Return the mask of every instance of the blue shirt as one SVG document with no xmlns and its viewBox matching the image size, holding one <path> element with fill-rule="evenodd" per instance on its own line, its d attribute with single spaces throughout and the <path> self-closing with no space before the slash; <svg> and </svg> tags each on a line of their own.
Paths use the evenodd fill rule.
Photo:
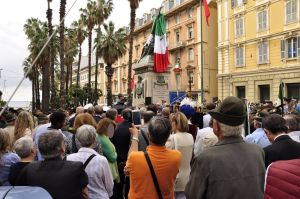
<svg viewBox="0 0 300 199">
<path fill-rule="evenodd" d="M 271 144 L 266 135 L 263 129 L 261 128 L 257 128 L 253 133 L 247 136 L 246 135 L 245 141 L 249 143 L 253 143 L 258 145 L 262 148 L 263 148 L 270 145 Z"/>
<path fill-rule="evenodd" d="M 20 161 L 20 159 L 18 155 L 15 153 L 9 152 L 2 155 L 0 162 L 0 184 L 5 185 L 3 186 L 8 186 L 11 184 L 8 182 L 8 178 L 10 170 L 11 165 L 13 165 L 15 163 Z"/>
</svg>

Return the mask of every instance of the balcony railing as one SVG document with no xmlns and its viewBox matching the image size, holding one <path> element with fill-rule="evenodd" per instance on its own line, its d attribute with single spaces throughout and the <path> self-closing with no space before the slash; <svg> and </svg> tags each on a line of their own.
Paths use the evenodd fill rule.
<svg viewBox="0 0 300 199">
<path fill-rule="evenodd" d="M 180 42 L 170 43 L 169 46 L 169 51 L 171 51 L 179 49 L 185 47 L 186 43 L 182 41 L 178 41 Z"/>
</svg>

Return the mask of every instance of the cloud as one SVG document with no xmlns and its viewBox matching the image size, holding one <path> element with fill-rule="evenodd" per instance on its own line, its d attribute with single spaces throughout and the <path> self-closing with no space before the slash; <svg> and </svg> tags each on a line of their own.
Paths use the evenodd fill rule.
<svg viewBox="0 0 300 199">
<path fill-rule="evenodd" d="M 23 31 L 23 26 L 27 18 L 36 17 L 43 21 L 46 21 L 47 0 L 10 0 L 8 1 L 2 1 L 0 8 L 0 42 L 1 46 L 0 51 L 0 69 L 4 69 L 1 71 L 0 84 L 0 90 L 4 90 L 4 80 L 5 82 L 5 93 L 4 97 L 7 99 L 13 92 L 23 75 L 22 63 L 28 54 L 27 49 L 28 42 Z M 109 19 L 115 23 L 117 28 L 128 25 L 130 21 L 130 8 L 128 0 L 114 0 L 114 9 L 112 14 Z M 31 100 L 31 84 L 27 79 L 21 86 L 13 99 L 17 101 Z M 86 0 L 77 0 L 77 2 L 66 18 L 66 26 L 70 25 L 73 21 L 78 19 L 80 15 L 79 9 L 85 7 L 87 2 Z M 137 12 L 137 17 L 141 18 L 144 12 L 149 13 L 151 8 L 160 6 L 162 1 L 163 0 L 154 0 L 146 1 L 147 0 L 141 2 Z M 59 2 L 61 1 L 57 0 L 52 2 L 53 16 L 53 24 L 59 24 Z M 69 9 L 75 0 L 67 0 L 67 11 Z M 87 53 L 87 44 L 84 44 L 84 53 Z"/>
</svg>

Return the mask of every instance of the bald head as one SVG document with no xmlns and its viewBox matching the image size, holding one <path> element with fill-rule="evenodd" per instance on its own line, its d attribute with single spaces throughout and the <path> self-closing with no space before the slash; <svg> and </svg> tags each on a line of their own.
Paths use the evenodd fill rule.
<svg viewBox="0 0 300 199">
<path fill-rule="evenodd" d="M 80 106 L 76 108 L 76 114 L 84 113 L 84 107 Z"/>
</svg>

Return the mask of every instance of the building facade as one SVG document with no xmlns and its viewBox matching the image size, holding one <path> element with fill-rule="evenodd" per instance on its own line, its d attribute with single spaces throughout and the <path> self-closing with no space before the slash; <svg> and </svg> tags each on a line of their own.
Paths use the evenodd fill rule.
<svg viewBox="0 0 300 199">
<path fill-rule="evenodd" d="M 239 0 L 217 0 L 218 14 L 218 97 L 222 99 L 229 95 L 233 95 L 242 98 L 246 98 L 251 102 L 255 102 L 267 100 L 277 100 L 279 91 L 279 87 L 281 80 L 284 84 L 285 96 L 290 97 L 300 97 L 300 16 L 299 12 L 300 5 L 299 0 L 257 0 L 253 1 Z"/>
<path fill-rule="evenodd" d="M 191 83 L 191 89 L 197 97 L 200 103 L 201 87 L 201 52 L 200 54 L 201 45 L 203 45 L 203 65 L 204 98 L 208 101 L 212 101 L 213 98 L 217 97 L 217 64 L 218 66 L 217 57 L 217 9 L 215 1 L 210 3 L 210 26 L 205 25 L 205 18 L 203 10 L 203 16 L 202 35 L 203 41 L 201 41 L 200 20 L 200 5 L 199 1 L 191 0 L 164 0 L 161 10 L 153 8 L 150 13 L 146 13 L 140 18 L 136 18 L 136 22 L 135 27 L 133 43 L 133 66 L 140 60 L 143 48 L 151 32 L 152 25 L 154 19 L 160 11 L 165 14 L 166 22 L 170 66 L 169 64 L 171 78 L 170 79 L 170 88 L 169 92 L 170 98 L 170 103 L 174 103 L 176 99 L 180 99 L 189 89 L 189 80 Z M 127 79 L 128 57 L 128 52 L 114 65 L 113 90 L 113 94 L 123 93 L 127 94 Z M 130 33 L 128 27 L 126 32 Z"/>
</svg>

